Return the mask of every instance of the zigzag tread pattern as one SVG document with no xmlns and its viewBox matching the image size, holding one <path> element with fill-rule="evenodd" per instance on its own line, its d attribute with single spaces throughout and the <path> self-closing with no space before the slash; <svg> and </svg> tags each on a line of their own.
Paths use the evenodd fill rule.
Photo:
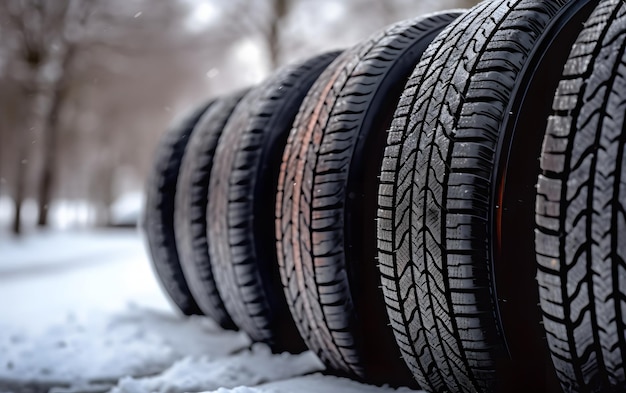
<svg viewBox="0 0 626 393">
<path fill-rule="evenodd" d="M 374 36 L 369 40 L 341 56 L 320 78 L 311 90 L 294 125 L 283 160 L 283 174 L 280 179 L 277 206 L 278 248 L 282 250 L 281 272 L 292 310 L 298 316 L 300 331 L 310 347 L 333 369 L 366 378 L 362 344 L 358 343 L 355 307 L 351 295 L 349 269 L 347 265 L 344 234 L 346 201 L 349 197 L 346 192 L 351 167 L 354 163 L 354 151 L 364 119 L 380 85 L 400 54 L 435 28 L 440 28 L 450 22 L 450 17 L 433 16 L 417 21 L 404 22 Z"/>
<path fill-rule="evenodd" d="M 435 367 L 428 363 L 421 366 L 431 372 L 426 377 L 435 391 L 493 391 L 495 382 L 495 360 L 503 344 L 494 318 L 495 302 L 491 293 L 490 257 L 487 245 L 490 179 L 494 166 L 494 153 L 504 109 L 533 45 L 564 2 L 514 1 L 493 1 L 480 4 L 448 28 L 431 46 L 412 77 L 396 114 L 388 141 L 379 196 L 379 229 L 388 239 L 379 243 L 382 271 L 387 274 L 386 292 L 401 319 L 392 322 L 400 341 L 405 343 L 405 355 L 419 365 L 424 353 L 430 351 Z M 405 323 L 416 315 L 420 316 L 422 325 Z M 440 377 L 445 385 L 436 385 Z M 520 27 L 519 20 L 524 20 L 526 25 Z"/>
<path fill-rule="evenodd" d="M 536 208 L 536 249 L 541 302 L 548 341 L 555 367 L 564 390 L 575 392 L 623 391 L 626 387 L 625 367 L 626 347 L 625 327 L 626 293 L 624 254 L 624 168 L 624 145 L 626 141 L 624 118 L 625 103 L 626 41 L 626 8 L 622 1 L 608 0 L 600 2 L 587 22 L 570 54 L 553 105 L 554 112 L 550 119 L 544 138 Z"/>
<path fill-rule="evenodd" d="M 224 131 L 225 135 L 216 150 L 208 204 L 208 234 L 211 241 L 209 248 L 212 260 L 219 260 L 217 272 L 217 287 L 233 320 L 256 341 L 266 342 L 276 351 L 298 352 L 304 349 L 286 305 L 283 292 L 279 280 L 273 281 L 272 271 L 277 269 L 275 252 L 268 252 L 263 246 L 273 250 L 273 237 L 271 242 L 261 241 L 264 235 L 261 231 L 273 234 L 274 219 L 263 220 L 259 211 L 267 211 L 269 206 L 261 206 L 266 199 L 272 202 L 275 189 L 268 169 L 269 151 L 280 147 L 273 145 L 281 141 L 275 140 L 277 133 L 286 135 L 296 114 L 299 102 L 315 79 L 337 54 L 332 53 L 318 56 L 300 65 L 286 67 L 243 99 L 234 112 Z"/>
</svg>

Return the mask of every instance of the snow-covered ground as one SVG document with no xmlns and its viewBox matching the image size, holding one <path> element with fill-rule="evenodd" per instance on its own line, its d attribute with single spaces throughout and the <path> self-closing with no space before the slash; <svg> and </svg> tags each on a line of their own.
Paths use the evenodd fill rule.
<svg viewBox="0 0 626 393">
<path fill-rule="evenodd" d="M 136 393 L 161 392 L 280 393 L 363 392 L 368 393 L 413 392 L 409 390 L 364 385 L 347 379 L 324 375 L 322 365 L 312 353 L 272 355 L 265 345 L 252 345 L 243 333 L 223 331 L 210 320 L 202 317 L 185 318 L 176 313 L 162 293 L 152 271 L 139 235 L 134 230 L 101 230 L 97 231 L 69 231 L 32 234 L 18 241 L 0 232 L 0 392 L 27 393 L 93 393 L 97 392 Z"/>
</svg>

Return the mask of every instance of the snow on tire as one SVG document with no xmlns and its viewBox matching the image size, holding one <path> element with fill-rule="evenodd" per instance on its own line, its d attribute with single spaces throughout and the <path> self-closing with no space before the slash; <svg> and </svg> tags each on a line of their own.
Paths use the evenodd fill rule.
<svg viewBox="0 0 626 393">
<path fill-rule="evenodd" d="M 458 16 L 460 12 L 447 12 L 398 23 L 376 34 L 339 57 L 316 82 L 301 107 L 284 153 L 276 207 L 276 231 L 279 262 L 286 296 L 299 329 L 309 347 L 335 372 L 356 376 L 375 383 L 414 384 L 410 373 L 403 361 L 388 325 L 376 262 L 376 200 L 377 178 L 387 128 L 407 78 L 428 45 L 440 31 Z"/>
<path fill-rule="evenodd" d="M 545 54 L 539 44 L 543 45 L 552 29 L 564 29 L 574 25 L 571 21 L 585 1 L 494 0 L 481 3 L 456 21 L 433 42 L 412 75 L 395 114 L 384 155 L 379 192 L 378 228 L 380 268 L 387 307 L 395 334 L 404 356 L 418 380 L 430 391 L 475 392 L 511 391 L 534 382 L 518 378 L 512 386 L 506 373 L 524 372 L 525 367 L 512 371 L 510 354 L 505 335 L 510 325 L 502 325 L 494 272 L 494 213 L 499 207 L 494 186 L 499 163 L 499 150 L 510 108 L 514 104 L 535 61 Z M 534 351 L 537 347 L 537 357 L 529 360 L 541 365 L 546 351 L 540 338 L 526 339 Z M 528 368 L 541 374 L 547 372 L 528 362 Z M 536 289 L 533 276 L 523 283 Z M 521 336 L 513 338 L 516 345 L 525 338 Z M 525 300 L 534 308 L 532 297 Z M 534 327 L 529 336 L 541 329 Z M 538 377 L 529 373 L 529 380 Z"/>
<path fill-rule="evenodd" d="M 238 329 L 228 313 L 218 292 L 208 249 L 207 222 L 208 191 L 212 170 L 214 154 L 226 124 L 236 106 L 247 91 L 219 98 L 213 104 L 203 115 L 195 127 L 182 160 L 175 199 L 174 221 L 176 242 L 181 266 L 190 290 L 200 309 L 225 329 Z"/>
<path fill-rule="evenodd" d="M 201 106 L 167 131 L 163 136 L 155 153 L 153 166 L 145 187 L 146 196 L 145 211 L 142 225 L 151 257 L 152 265 L 163 288 L 173 302 L 185 315 L 202 314 L 190 291 L 180 264 L 174 231 L 174 215 L 176 187 L 183 155 L 194 128 L 202 116 L 212 104 L 211 102 Z"/>
<path fill-rule="evenodd" d="M 626 162 L 624 153 L 626 146 L 626 4 L 618 0 L 600 1 L 574 46 L 564 69 L 544 138 L 536 205 L 536 237 L 537 271 L 544 322 L 552 358 L 564 391 L 571 392 L 626 392 Z"/>
<path fill-rule="evenodd" d="M 267 343 L 275 352 L 302 352 L 306 347 L 295 326 L 286 303 L 277 266 L 274 232 L 274 206 L 276 186 L 282 153 L 288 134 L 301 102 L 309 88 L 330 62 L 336 57 L 338 53 L 330 53 L 317 57 L 297 66 L 289 66 L 280 71 L 245 97 L 239 104 L 229 120 L 216 150 L 210 183 L 207 215 L 210 257 L 213 263 L 217 287 L 227 309 L 235 323 L 255 341 Z"/>
</svg>

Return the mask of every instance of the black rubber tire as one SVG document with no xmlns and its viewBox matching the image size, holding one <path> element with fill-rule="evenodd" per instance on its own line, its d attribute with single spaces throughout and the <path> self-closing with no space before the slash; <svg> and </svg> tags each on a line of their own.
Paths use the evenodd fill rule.
<svg viewBox="0 0 626 393">
<path fill-rule="evenodd" d="M 200 309 L 224 329 L 237 330 L 236 326 L 226 309 L 217 289 L 210 259 L 207 232 L 207 216 L 208 192 L 215 151 L 227 122 L 236 106 L 247 92 L 246 90 L 216 100 L 204 114 L 194 129 L 183 157 L 177 184 L 174 215 L 175 236 L 181 266 L 190 290 Z"/>
<path fill-rule="evenodd" d="M 244 98 L 233 113 L 224 131 L 224 136 L 217 147 L 210 184 L 208 210 L 207 214 L 210 257 L 214 264 L 217 287 L 229 313 L 237 325 L 255 341 L 267 343 L 274 352 L 300 352 L 306 349 L 289 312 L 282 288 L 276 257 L 274 230 L 274 215 L 275 195 L 281 158 L 288 134 L 301 102 L 312 84 L 338 53 L 328 53 L 314 58 L 300 65 L 286 67 Z"/>
<path fill-rule="evenodd" d="M 518 0 L 514 1 L 495 0 L 481 3 L 455 22 L 433 42 L 412 75 L 395 115 L 381 172 L 378 225 L 380 269 L 383 276 L 383 287 L 392 325 L 404 356 L 419 382 L 430 391 L 475 392 L 516 391 L 527 382 L 522 380 L 513 385 L 503 376 L 511 372 L 510 358 L 503 330 L 496 296 L 491 221 L 497 203 L 493 196 L 493 183 L 498 166 L 496 151 L 505 126 L 507 111 L 525 77 L 525 68 L 532 62 L 536 46 L 543 40 L 547 28 L 560 16 L 567 1 Z"/>
<path fill-rule="evenodd" d="M 376 262 L 376 203 L 377 179 L 387 127 L 407 79 L 428 45 L 461 12 L 447 12 L 398 23 L 374 35 L 338 58 L 317 81 L 302 106 L 285 150 L 277 198 L 277 245 L 282 277 L 288 301 L 301 333 L 310 348 L 333 370 L 375 383 L 399 385 L 416 384 L 402 359 L 387 320 Z"/>
<path fill-rule="evenodd" d="M 174 215 L 176 187 L 183 155 L 194 128 L 202 116 L 213 103 L 212 101 L 199 107 L 181 121 L 173 125 L 163 136 L 155 153 L 152 169 L 145 186 L 146 200 L 142 225 L 151 258 L 153 267 L 162 287 L 175 305 L 186 315 L 202 315 L 202 312 L 193 297 L 186 282 L 179 260 L 174 231 Z"/>
<path fill-rule="evenodd" d="M 536 209 L 536 247 L 541 306 L 553 361 L 564 392 L 625 392 L 626 387 L 626 163 L 624 154 L 626 142 L 626 4 L 618 0 L 602 0 L 590 17 L 571 52 L 554 100 L 553 112 L 546 129 L 541 159 L 542 172 L 538 179 Z"/>
</svg>

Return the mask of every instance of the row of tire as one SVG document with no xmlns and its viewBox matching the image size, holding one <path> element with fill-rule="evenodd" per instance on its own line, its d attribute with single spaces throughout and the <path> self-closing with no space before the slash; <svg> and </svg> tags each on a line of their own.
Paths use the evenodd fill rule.
<svg viewBox="0 0 626 393">
<path fill-rule="evenodd" d="M 618 0 L 487 0 L 468 11 L 443 12 L 397 23 L 344 52 L 323 54 L 301 64 L 285 67 L 259 86 L 208 102 L 163 137 L 148 184 L 144 227 L 154 265 L 166 291 L 185 314 L 205 314 L 227 329 L 239 329 L 278 352 L 312 349 L 333 372 L 374 383 L 413 386 L 432 392 L 506 392 L 513 391 L 626 392 L 626 4 Z"/>
</svg>

